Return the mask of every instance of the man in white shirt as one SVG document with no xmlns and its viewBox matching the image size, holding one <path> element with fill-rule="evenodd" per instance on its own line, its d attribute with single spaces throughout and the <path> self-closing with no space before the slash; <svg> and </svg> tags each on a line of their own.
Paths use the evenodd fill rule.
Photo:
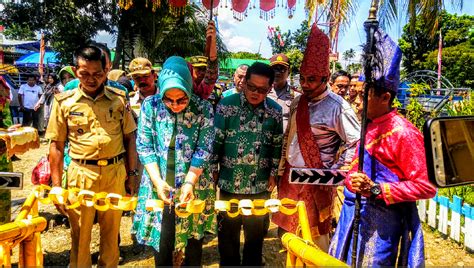
<svg viewBox="0 0 474 268">
<path fill-rule="evenodd" d="M 43 92 L 41 87 L 36 83 L 37 81 L 35 74 L 29 74 L 27 78 L 27 83 L 20 86 L 18 93 L 19 102 L 20 106 L 20 109 L 23 113 L 23 126 L 29 126 L 32 124 L 34 128 L 39 129 L 40 117 L 40 113 L 35 111 L 35 104 L 37 103 Z"/>
</svg>

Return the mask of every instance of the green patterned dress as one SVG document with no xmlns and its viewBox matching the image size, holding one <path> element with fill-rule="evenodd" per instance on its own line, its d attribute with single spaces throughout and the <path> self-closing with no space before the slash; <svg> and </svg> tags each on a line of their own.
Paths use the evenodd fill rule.
<svg viewBox="0 0 474 268">
<path fill-rule="evenodd" d="M 189 238 L 201 239 L 205 232 L 216 233 L 216 221 L 213 206 L 215 199 L 215 191 L 212 179 L 208 171 L 208 163 L 211 156 L 212 144 L 214 137 L 212 105 L 205 101 L 192 94 L 189 105 L 181 112 L 177 114 L 171 112 L 163 103 L 159 95 L 155 95 L 146 99 L 142 104 L 138 125 L 137 138 L 137 149 L 142 165 L 157 162 L 162 178 L 170 182 L 168 173 L 174 173 L 174 188 L 179 189 L 184 181 L 185 177 L 191 166 L 204 170 L 195 188 L 195 198 L 206 201 L 206 207 L 203 214 L 196 214 L 184 219 L 176 217 L 176 230 L 175 249 L 183 252 Z M 154 247 L 158 252 L 160 243 L 161 231 L 162 213 L 146 211 L 145 203 L 147 199 L 159 199 L 154 186 L 145 169 L 142 176 L 138 195 L 138 202 L 132 228 L 132 233 L 136 234 L 137 242 Z M 174 170 L 170 170 L 168 157 L 174 154 Z M 174 195 L 174 202 L 178 203 L 179 192 Z M 174 153 L 170 153 L 169 149 L 173 144 L 174 139 Z"/>
</svg>

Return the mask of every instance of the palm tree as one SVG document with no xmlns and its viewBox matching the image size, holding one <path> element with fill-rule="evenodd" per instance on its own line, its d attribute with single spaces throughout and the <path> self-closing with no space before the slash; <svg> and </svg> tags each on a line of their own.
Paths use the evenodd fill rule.
<svg viewBox="0 0 474 268">
<path fill-rule="evenodd" d="M 420 15 L 427 23 L 426 27 L 430 32 L 433 38 L 439 28 L 441 13 L 444 9 L 446 0 L 379 0 L 378 18 L 382 26 L 387 27 L 396 22 L 401 14 L 406 13 L 409 21 L 411 29 L 414 29 L 416 22 L 416 15 Z M 326 13 L 330 29 L 330 39 L 333 41 L 340 25 L 344 26 L 348 24 L 357 10 L 359 1 L 368 1 L 366 0 L 306 0 L 306 6 L 309 16 L 308 21 L 312 21 L 312 17 L 318 9 Z M 456 8 L 462 9 L 464 0 L 450 0 L 451 4 Z"/>
<path fill-rule="evenodd" d="M 150 61 L 158 63 L 163 62 L 168 56 L 177 55 L 184 57 L 204 54 L 205 35 L 207 24 L 207 17 L 204 10 L 194 5 L 189 5 L 183 10 L 183 14 L 176 16 L 170 13 L 166 1 L 162 1 L 161 6 L 156 7 L 155 11 L 145 5 L 136 3 L 128 9 L 124 9 L 120 10 L 118 26 L 116 54 L 121 55 L 123 50 L 129 60 L 137 55 L 147 57 Z M 219 34 L 217 39 L 219 55 L 220 58 L 225 58 L 228 52 Z M 118 67 L 121 58 L 117 56 L 114 62 L 114 67 Z"/>
</svg>

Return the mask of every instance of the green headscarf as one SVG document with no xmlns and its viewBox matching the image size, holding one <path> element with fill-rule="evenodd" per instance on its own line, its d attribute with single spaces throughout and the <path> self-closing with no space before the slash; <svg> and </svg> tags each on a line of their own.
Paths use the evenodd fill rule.
<svg viewBox="0 0 474 268">
<path fill-rule="evenodd" d="M 187 62 L 181 57 L 177 56 L 173 56 L 164 61 L 163 68 L 160 73 L 158 79 L 161 97 L 162 98 L 169 89 L 176 88 L 183 90 L 188 97 L 191 98 L 192 92 L 192 77 L 187 65 Z"/>
</svg>

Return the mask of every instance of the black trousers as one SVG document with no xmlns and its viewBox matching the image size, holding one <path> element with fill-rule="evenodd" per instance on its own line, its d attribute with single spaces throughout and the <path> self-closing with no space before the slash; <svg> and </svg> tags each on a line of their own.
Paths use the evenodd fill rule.
<svg viewBox="0 0 474 268">
<path fill-rule="evenodd" d="M 32 123 L 33 127 L 39 131 L 42 131 L 39 129 L 40 125 L 39 123 L 40 117 L 40 112 L 39 110 L 35 112 L 33 109 L 29 109 L 25 108 L 23 112 L 23 120 L 22 125 L 25 126 L 31 126 Z"/>
<path fill-rule="evenodd" d="M 160 241 L 160 251 L 158 252 L 153 249 L 154 253 L 155 267 L 164 266 L 173 266 L 173 254 L 175 247 L 175 235 L 176 231 L 175 224 L 175 212 L 174 207 L 165 206 L 163 212 L 162 225 Z M 188 243 L 185 249 L 185 258 L 183 264 L 185 266 L 201 266 L 202 252 L 202 247 L 203 239 L 198 240 L 196 239 L 188 239 Z"/>
<path fill-rule="evenodd" d="M 262 266 L 262 254 L 264 237 L 265 219 L 268 218 L 268 214 L 263 216 L 246 216 L 240 215 L 234 218 L 231 218 L 227 216 L 226 212 L 220 212 L 218 216 L 218 246 L 220 257 L 220 266 Z M 269 194 L 265 192 L 257 194 L 234 194 L 220 190 L 220 200 L 241 199 L 263 199 Z M 242 226 L 244 231 L 244 244 L 242 261 L 240 254 L 240 234 Z"/>
</svg>

